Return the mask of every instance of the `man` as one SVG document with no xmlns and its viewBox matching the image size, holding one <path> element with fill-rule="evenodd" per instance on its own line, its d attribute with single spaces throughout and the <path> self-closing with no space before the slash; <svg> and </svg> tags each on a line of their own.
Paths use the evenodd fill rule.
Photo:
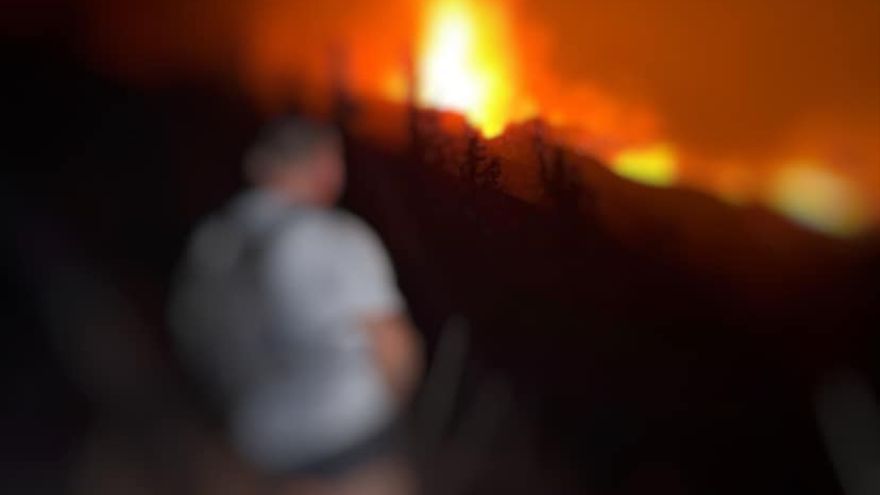
<svg viewBox="0 0 880 495">
<path fill-rule="evenodd" d="M 332 208 L 345 183 L 340 138 L 332 128 L 292 118 L 268 127 L 245 158 L 245 174 L 254 187 L 233 199 L 223 210 L 207 219 L 192 236 L 171 301 L 171 327 L 183 362 L 224 420 L 231 443 L 242 457 L 266 473 L 310 480 L 311 485 L 353 485 L 339 481 L 371 462 L 394 420 L 398 406 L 408 399 L 420 372 L 421 356 L 415 332 L 409 324 L 389 261 L 377 236 L 360 219 Z"/>
</svg>

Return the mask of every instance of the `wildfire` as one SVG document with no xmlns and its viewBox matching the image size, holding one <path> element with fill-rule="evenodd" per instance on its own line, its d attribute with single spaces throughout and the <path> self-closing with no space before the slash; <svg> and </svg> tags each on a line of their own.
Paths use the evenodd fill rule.
<svg viewBox="0 0 880 495">
<path fill-rule="evenodd" d="M 461 113 L 488 138 L 500 135 L 508 124 L 535 116 L 538 112 L 533 100 L 519 86 L 515 51 L 505 10 L 499 4 L 469 0 L 434 0 L 425 8 L 417 69 L 418 86 L 416 92 L 418 103 L 425 107 L 449 110 Z M 621 148 L 613 157 L 613 170 L 620 175 L 652 186 L 667 186 L 675 183 L 676 173 L 675 155 L 669 145 L 659 144 L 651 147 Z M 608 124 L 608 109 L 614 106 L 610 101 L 594 100 L 577 117 L 594 127 L 598 113 L 605 115 L 604 122 Z M 398 80 L 388 80 L 389 93 L 402 94 Z M 598 130 L 607 134 L 614 133 L 610 125 Z M 632 122 L 639 120 L 632 116 Z"/>
<path fill-rule="evenodd" d="M 871 222 L 868 202 L 864 200 L 856 184 L 820 159 L 809 166 L 789 166 L 784 163 L 766 164 L 762 167 L 778 171 L 762 181 L 759 175 L 750 175 L 748 167 L 729 167 L 706 158 L 694 160 L 686 148 L 663 134 L 659 116 L 650 109 L 631 105 L 589 85 L 554 78 L 541 67 L 529 67 L 542 75 L 543 85 L 536 85 L 534 76 L 525 85 L 508 12 L 501 0 L 428 0 L 423 10 L 416 55 L 414 96 L 418 105 L 427 108 L 452 111 L 462 115 L 488 139 L 500 135 L 509 124 L 538 116 L 560 129 L 576 130 L 561 139 L 574 148 L 606 160 L 611 171 L 624 178 L 654 187 L 684 186 L 702 189 L 734 204 L 762 203 L 806 227 L 832 235 L 847 237 L 865 230 Z M 397 71 L 385 83 L 386 92 L 399 101 L 408 93 L 405 72 Z"/>
<path fill-rule="evenodd" d="M 128 2 L 75 2 L 87 5 L 88 31 L 83 33 L 87 59 L 118 76 L 151 85 L 197 77 L 229 77 L 231 69 L 262 111 L 282 111 L 294 100 L 307 112 L 328 115 L 342 90 L 363 103 L 379 103 L 376 113 L 360 112 L 358 128 L 399 143 L 408 139 L 408 104 L 460 113 L 488 139 L 501 135 L 510 124 L 536 117 L 545 125 L 547 141 L 606 166 L 618 176 L 652 187 L 679 187 L 703 192 L 735 206 L 762 205 L 814 230 L 844 238 L 880 228 L 880 104 L 877 33 L 880 23 L 878 1 L 801 2 L 782 16 L 763 2 L 727 2 L 723 9 L 711 2 L 695 2 L 687 9 L 671 8 L 662 0 L 636 2 L 481 0 L 330 0 L 318 2 L 255 0 L 218 2 L 223 8 L 198 9 L 201 2 L 186 2 L 194 15 L 179 15 L 177 2 L 135 2 L 145 8 L 132 9 Z M 528 200 L 540 197 L 539 167 L 528 140 L 511 131 L 509 139 L 492 139 L 506 193 Z"/>
<path fill-rule="evenodd" d="M 426 7 L 417 67 L 418 82 L 417 99 L 420 105 L 460 112 L 487 137 L 498 136 L 510 122 L 532 116 L 527 99 L 516 93 L 517 74 L 513 56 L 509 53 L 512 43 L 504 10 L 493 4 L 477 3 L 467 0 L 436 0 Z"/>
</svg>

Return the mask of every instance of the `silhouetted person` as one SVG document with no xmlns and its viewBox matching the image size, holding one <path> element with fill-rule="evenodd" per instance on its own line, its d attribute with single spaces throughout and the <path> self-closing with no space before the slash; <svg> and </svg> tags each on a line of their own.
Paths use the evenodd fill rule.
<svg viewBox="0 0 880 495">
<path fill-rule="evenodd" d="M 282 493 L 398 493 L 391 478 L 368 466 L 378 465 L 385 436 L 392 427 L 400 404 L 407 400 L 420 372 L 421 354 L 384 248 L 372 230 L 358 218 L 332 208 L 343 188 L 345 174 L 339 136 L 334 129 L 309 121 L 289 119 L 268 127 L 245 158 L 245 173 L 253 186 L 210 217 L 194 233 L 184 258 L 171 301 L 171 327 L 182 361 L 221 417 L 231 444 L 241 457 L 270 476 L 290 479 Z"/>
</svg>

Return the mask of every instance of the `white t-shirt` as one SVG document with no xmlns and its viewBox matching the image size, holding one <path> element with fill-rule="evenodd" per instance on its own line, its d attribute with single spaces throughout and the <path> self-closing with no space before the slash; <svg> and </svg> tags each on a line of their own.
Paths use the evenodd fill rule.
<svg viewBox="0 0 880 495">
<path fill-rule="evenodd" d="M 374 362 L 367 335 L 360 326 L 363 316 L 401 312 L 404 304 L 395 283 L 393 271 L 379 239 L 364 222 L 341 211 L 286 205 L 266 192 L 250 191 L 233 200 L 224 211 L 208 219 L 193 235 L 171 299 L 171 328 L 185 364 L 207 384 L 227 410 L 232 441 L 246 458 L 266 469 L 290 469 L 335 453 L 366 438 L 390 422 L 393 415 L 392 400 Z"/>
</svg>

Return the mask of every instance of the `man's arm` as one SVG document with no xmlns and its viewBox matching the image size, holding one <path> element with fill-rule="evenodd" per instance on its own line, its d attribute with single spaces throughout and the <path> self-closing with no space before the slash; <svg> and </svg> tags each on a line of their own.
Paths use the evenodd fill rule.
<svg viewBox="0 0 880 495">
<path fill-rule="evenodd" d="M 287 278 L 306 284 L 311 290 L 302 290 L 301 294 L 316 294 L 308 309 L 334 302 L 337 311 L 356 317 L 358 330 L 363 332 L 379 372 L 399 403 L 405 403 L 411 396 L 420 378 L 423 364 L 421 339 L 407 317 L 404 300 L 395 283 L 393 267 L 378 237 L 362 222 L 354 217 L 329 214 L 317 218 L 309 225 L 302 225 L 301 237 L 305 242 L 299 246 L 297 261 L 302 262 L 302 270 Z M 328 292 L 313 290 L 323 286 Z M 311 277 L 309 282 L 303 281 L 309 273 Z"/>
<path fill-rule="evenodd" d="M 423 345 L 419 336 L 406 315 L 402 313 L 394 313 L 385 315 L 376 315 L 365 317 L 363 321 L 363 327 L 368 334 L 376 361 L 385 379 L 396 399 L 401 403 L 406 403 L 411 397 L 423 371 Z"/>
</svg>

